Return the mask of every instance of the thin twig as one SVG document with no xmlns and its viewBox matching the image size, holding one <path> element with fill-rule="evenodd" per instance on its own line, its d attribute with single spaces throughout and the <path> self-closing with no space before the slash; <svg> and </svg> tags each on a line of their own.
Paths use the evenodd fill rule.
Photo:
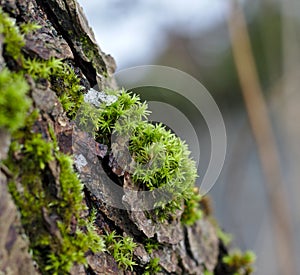
<svg viewBox="0 0 300 275">
<path fill-rule="evenodd" d="M 292 226 L 291 218 L 280 171 L 280 165 L 278 152 L 274 137 L 268 112 L 257 73 L 247 28 L 243 12 L 237 1 L 232 1 L 232 13 L 228 21 L 234 59 L 236 64 L 242 92 L 252 130 L 257 146 L 259 157 L 265 180 L 268 197 L 271 206 L 272 218 L 272 222 L 275 238 L 276 254 L 279 271 L 279 274 L 296 274 L 296 269 L 293 245 Z"/>
</svg>

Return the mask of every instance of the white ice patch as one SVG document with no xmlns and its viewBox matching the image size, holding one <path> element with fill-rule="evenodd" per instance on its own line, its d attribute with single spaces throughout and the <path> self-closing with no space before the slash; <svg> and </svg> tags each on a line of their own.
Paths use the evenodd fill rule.
<svg viewBox="0 0 300 275">
<path fill-rule="evenodd" d="M 92 88 L 84 95 L 84 101 L 88 103 L 92 104 L 97 107 L 100 107 L 101 104 L 104 103 L 108 106 L 117 101 L 118 97 L 114 95 L 109 95 L 102 91 L 98 91 Z"/>
<path fill-rule="evenodd" d="M 81 168 L 87 165 L 88 164 L 86 158 L 81 154 L 75 156 L 75 160 L 74 162 L 76 166 L 79 171 L 80 172 L 81 172 Z"/>
</svg>

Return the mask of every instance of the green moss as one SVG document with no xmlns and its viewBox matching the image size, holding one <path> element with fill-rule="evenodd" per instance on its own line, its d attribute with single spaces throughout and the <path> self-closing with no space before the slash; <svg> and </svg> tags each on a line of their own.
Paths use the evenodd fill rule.
<svg viewBox="0 0 300 275">
<path fill-rule="evenodd" d="M 80 38 L 80 43 L 85 54 L 90 61 L 92 61 L 95 55 L 95 53 L 94 46 L 90 43 L 90 39 L 88 37 L 84 36 L 83 36 L 81 37 Z"/>
<path fill-rule="evenodd" d="M 0 73 L 0 111 L 0 128 L 4 128 L 12 132 L 24 125 L 24 120 L 27 111 L 30 105 L 30 99 L 26 95 L 29 90 L 29 86 L 22 75 L 18 73 L 11 72 L 5 67 Z"/>
<path fill-rule="evenodd" d="M 82 92 L 83 88 L 80 84 L 80 81 L 71 67 L 60 59 L 57 59 L 52 57 L 48 60 L 42 60 L 35 58 L 33 59 L 23 58 L 23 65 L 24 71 L 32 76 L 36 80 L 40 78 L 48 79 L 52 84 L 52 89 L 54 89 L 58 95 L 64 109 L 71 118 L 74 118 L 77 112 L 83 101 L 83 96 Z"/>
<path fill-rule="evenodd" d="M 161 268 L 159 264 L 160 260 L 160 258 L 156 258 L 158 257 L 150 259 L 150 261 L 145 268 L 145 272 L 144 270 L 143 275 L 147 275 L 156 274 L 161 271 Z"/>
<path fill-rule="evenodd" d="M 83 92 L 84 87 L 80 85 L 80 80 L 75 73 L 71 66 L 65 63 L 61 63 L 62 68 L 54 72 L 51 76 L 52 87 L 56 92 L 64 109 L 70 118 L 74 118 L 76 115 L 78 110 L 83 102 Z M 57 59 L 52 61 L 55 63 Z"/>
<path fill-rule="evenodd" d="M 147 252 L 147 253 L 152 254 L 153 250 L 157 250 L 160 246 L 160 244 L 155 240 L 149 238 L 145 240 L 144 246 Z"/>
<path fill-rule="evenodd" d="M 72 167 L 72 161 L 70 157 L 63 154 L 56 149 L 52 141 L 47 141 L 39 134 L 26 132 L 24 144 L 20 143 L 17 147 L 15 141 L 12 147 L 11 157 L 7 164 L 11 169 L 17 172 L 14 180 L 9 183 L 9 187 L 15 201 L 21 212 L 23 226 L 30 239 L 30 246 L 33 252 L 33 257 L 38 263 L 43 274 L 64 274 L 69 272 L 74 263 L 86 263 L 85 253 L 90 250 L 94 252 L 104 251 L 105 245 L 102 237 L 97 234 L 94 227 L 95 213 L 91 214 L 90 218 L 85 218 L 81 217 L 81 213 L 86 209 L 83 203 L 83 187 Z M 60 167 L 58 192 L 53 192 L 53 187 L 45 185 L 49 183 L 49 172 L 46 172 L 50 162 L 56 162 Z M 13 158 L 14 153 L 23 156 L 18 160 Z M 22 191 L 17 188 L 19 180 L 22 185 Z"/>
<path fill-rule="evenodd" d="M 134 172 L 132 174 L 132 178 L 136 184 L 143 184 L 147 190 L 153 190 L 157 188 L 161 188 L 171 194 L 172 197 L 170 201 L 159 201 L 156 205 L 155 213 L 160 220 L 165 220 L 185 203 L 185 208 L 184 223 L 191 224 L 201 217 L 201 212 L 198 203 L 198 195 L 193 191 L 195 180 L 197 176 L 195 163 L 190 157 L 187 145 L 176 136 L 160 124 L 154 125 L 144 120 L 149 113 L 146 103 L 142 103 L 137 95 L 120 91 L 117 95 L 119 100 L 108 106 L 102 106 L 99 121 L 99 131 L 96 135 L 99 141 L 109 144 L 112 133 L 116 137 L 130 137 L 129 148 L 135 162 Z M 114 152 L 114 146 L 119 147 L 113 144 L 112 149 Z"/>
<path fill-rule="evenodd" d="M 26 58 L 21 53 L 22 48 L 25 44 L 24 35 L 34 31 L 41 27 L 31 22 L 21 24 L 20 27 L 16 26 L 15 21 L 0 9 L 0 34 L 2 34 L 4 38 L 4 52 L 9 56 L 16 60 L 22 60 L 23 73 L 27 73 L 36 80 L 42 78 L 50 80 L 52 84 L 52 88 L 56 91 L 67 114 L 72 118 L 74 118 L 76 113 L 83 101 L 83 97 L 82 92 L 83 88 L 80 84 L 80 81 L 71 67 L 60 59 L 51 57 L 49 60 L 43 60 L 35 58 L 34 59 Z M 13 76 L 11 80 L 17 80 L 16 84 L 22 89 L 15 88 L 15 95 L 18 90 L 22 96 L 22 91 L 27 91 L 28 87 L 25 82 L 21 77 Z"/>
<path fill-rule="evenodd" d="M 231 255 L 224 256 L 222 260 L 224 264 L 228 266 L 231 271 L 233 275 L 250 275 L 253 271 L 253 266 L 252 266 L 255 261 L 256 257 L 254 253 L 251 251 L 246 251 L 245 253 L 241 253 L 241 252 L 237 250 L 229 254 Z"/>
<path fill-rule="evenodd" d="M 16 25 L 14 20 L 10 18 L 7 14 L 3 12 L 1 6 L 0 8 L 0 34 L 2 34 L 4 38 L 4 40 L 5 52 L 14 59 L 16 60 L 20 58 L 21 56 L 21 50 L 22 48 L 25 44 L 23 36 L 20 31 L 18 27 Z"/>
<path fill-rule="evenodd" d="M 97 234 L 95 230 L 94 223 L 95 215 L 93 215 L 87 220 L 82 219 L 77 222 L 81 225 L 76 228 L 75 233 L 71 233 L 70 227 L 64 222 L 58 222 L 57 225 L 60 233 L 62 237 L 60 244 L 60 251 L 51 251 L 48 256 L 48 260 L 44 271 L 50 271 L 51 274 L 65 274 L 69 272 L 72 267 L 74 263 L 79 263 L 86 264 L 85 253 L 90 250 L 95 253 L 105 250 L 105 244 L 103 239 Z"/>
<path fill-rule="evenodd" d="M 86 209 L 83 203 L 83 186 L 73 168 L 71 158 L 59 152 L 53 128 L 49 127 L 49 138 L 46 133 L 36 133 L 31 129 L 37 118 L 37 110 L 25 117 L 31 101 L 25 96 L 29 89 L 24 77 L 25 72 L 35 80 L 46 79 L 52 84 L 51 88 L 56 91 L 65 110 L 70 118 L 74 118 L 82 105 L 84 115 L 81 118 L 80 123 L 90 129 L 90 123 L 97 139 L 109 144 L 112 132 L 120 136 L 130 133 L 130 151 L 134 156 L 137 167 L 132 176 L 136 184 L 144 184 L 143 189 L 151 190 L 160 187 L 171 192 L 173 197 L 171 202 L 160 202 L 157 213 L 163 213 L 160 218 L 165 218 L 185 204 L 185 209 L 193 215 L 186 220 L 194 220 L 199 217 L 195 209 L 197 200 L 192 187 L 196 177 L 195 163 L 190 159 L 186 144 L 161 125 L 153 125 L 143 120 L 149 114 L 146 103 L 141 103 L 138 96 L 122 91 L 108 91 L 118 96 L 118 101 L 108 106 L 103 106 L 95 111 L 83 103 L 83 96 L 80 81 L 71 66 L 59 59 L 42 60 L 37 58 L 31 59 L 23 56 L 24 35 L 39 28 L 36 24 L 28 23 L 18 26 L 0 8 L 0 33 L 4 38 L 4 53 L 10 58 L 17 60 L 22 67 L 18 74 L 4 68 L 0 74 L 0 83 L 1 87 L 0 104 L 1 109 L 0 126 L 14 132 L 14 140 L 11 145 L 10 156 L 6 164 L 15 175 L 9 184 L 9 189 L 20 211 L 24 228 L 29 237 L 33 256 L 43 274 L 67 274 L 75 262 L 86 264 L 85 253 L 89 251 L 96 252 L 106 249 L 114 256 L 119 267 L 132 270 L 136 264 L 133 260 L 133 251 L 136 246 L 132 238 L 119 236 L 114 233 L 108 234 L 104 239 L 96 233 L 94 226 L 95 215 L 94 211 L 88 219 L 81 216 Z M 159 268 L 157 259 L 153 258 L 144 272 L 156 272 Z M 59 167 L 57 176 L 52 174 L 53 165 Z M 87 53 L 88 57 L 93 58 L 93 53 Z M 21 132 L 16 130 L 25 125 Z"/>
<path fill-rule="evenodd" d="M 151 258 L 148 264 L 147 264 L 143 273 L 143 275 L 157 274 L 160 270 L 161 272 L 161 268 L 159 264 L 160 260 L 159 258 Z M 144 246 L 147 252 L 150 256 L 154 256 L 151 254 L 155 251 L 153 250 L 157 250 L 160 248 L 161 244 L 155 240 L 150 238 L 146 238 L 144 242 Z"/>
<path fill-rule="evenodd" d="M 58 94 L 67 113 L 72 116 L 80 106 L 83 98 L 81 92 L 82 88 L 79 84 L 79 80 L 71 67 L 58 59 L 52 58 L 48 60 L 30 59 L 23 56 L 21 51 L 24 44 L 23 35 L 38 29 L 37 25 L 31 23 L 21 24 L 19 28 L 0 8 L 0 33 L 4 38 L 4 51 L 7 57 L 17 60 L 23 67 L 19 73 L 11 72 L 5 68 L 0 72 L 0 106 L 1 110 L 0 119 L 0 127 L 7 129 L 13 133 L 14 140 L 11 144 L 9 156 L 5 163 L 15 176 L 9 181 L 9 189 L 21 213 L 22 225 L 30 240 L 30 248 L 42 274 L 65 274 L 69 272 L 74 263 L 81 263 L 86 264 L 85 253 L 89 251 L 95 252 L 104 251 L 105 245 L 103 238 L 98 235 L 94 226 L 95 212 L 91 213 L 89 217 L 82 217 L 82 213 L 87 210 L 84 204 L 83 186 L 74 170 L 71 157 L 63 154 L 59 151 L 53 128 L 49 127 L 50 138 L 46 133 L 34 133 L 33 126 L 40 115 L 37 109 L 27 114 L 31 102 L 26 95 L 30 87 L 25 80 L 24 75 L 26 73 L 36 80 L 44 78 L 50 81 Z M 59 167 L 53 175 L 50 168 L 50 164 Z M 17 129 L 23 126 L 22 131 Z"/>
<path fill-rule="evenodd" d="M 198 188 L 194 188 L 193 190 L 193 194 L 191 195 L 189 199 L 185 200 L 184 205 L 184 211 L 181 218 L 181 222 L 186 225 L 192 225 L 198 220 L 202 218 L 203 214 L 203 213 L 200 206 L 201 196 L 199 193 Z"/>
<path fill-rule="evenodd" d="M 107 142 L 107 144 L 110 140 L 110 136 L 116 126 L 119 130 L 118 132 L 120 135 L 125 134 L 133 130 L 142 119 L 147 117 L 148 113 L 146 103 L 141 103 L 139 97 L 134 94 L 128 93 L 124 90 L 118 91 L 107 90 L 106 93 L 108 94 L 117 96 L 118 100 L 110 105 L 109 106 L 103 105 L 100 110 L 101 110 L 98 123 L 99 131 L 97 134 L 98 141 Z M 127 118 L 127 125 L 120 125 L 120 120 L 117 125 L 117 121 L 121 118 Z"/>
<path fill-rule="evenodd" d="M 61 195 L 60 193 L 61 198 L 59 202 L 59 206 L 60 208 L 58 212 L 67 222 L 71 222 L 72 217 L 74 214 L 77 219 L 80 214 L 84 209 L 82 202 L 84 197 L 83 192 L 83 185 L 80 181 L 77 174 L 73 171 L 73 161 L 71 157 L 64 154 L 60 152 L 56 152 L 55 156 L 59 164 L 61 170 L 59 179 L 60 181 L 60 188 Z M 72 207 L 72 210 L 70 211 L 69 207 Z"/>
<path fill-rule="evenodd" d="M 6 54 L 13 58 L 13 59 L 17 60 L 22 57 L 21 51 L 23 46 L 25 45 L 24 36 L 26 34 L 33 32 L 41 27 L 36 24 L 31 22 L 23 23 L 18 27 L 14 19 L 10 18 L 8 14 L 3 12 L 2 8 L 0 6 L 0 34 L 2 34 L 4 38 L 4 42 L 5 50 Z"/>
<path fill-rule="evenodd" d="M 218 238 L 223 242 L 225 246 L 229 245 L 231 243 L 232 239 L 232 235 L 226 233 L 218 226 L 217 225 L 217 230 L 216 228 Z"/>
<path fill-rule="evenodd" d="M 28 73 L 30 75 L 36 80 L 40 78 L 50 79 L 51 75 L 53 75 L 63 68 L 63 64 L 61 60 L 53 58 L 51 58 L 47 61 L 38 59 L 38 58 L 31 59 L 27 58 L 22 58 L 23 60 L 23 64 L 24 72 Z"/>
<path fill-rule="evenodd" d="M 27 166 L 31 169 L 35 169 L 37 164 L 40 169 L 43 170 L 45 169 L 45 165 L 50 161 L 54 159 L 53 155 L 52 151 L 53 153 L 52 143 L 45 142 L 42 138 L 41 134 L 37 134 L 32 136 L 32 138 L 28 138 L 25 140 L 24 147 L 24 155 L 27 159 L 28 161 Z"/>
<path fill-rule="evenodd" d="M 115 230 L 110 233 L 106 235 L 105 241 L 107 249 L 111 255 L 112 255 L 119 266 L 119 268 L 129 269 L 133 270 L 133 266 L 137 264 L 133 261 L 133 252 L 137 245 L 136 244 L 131 237 L 126 236 L 126 237 L 121 236 L 116 234 Z"/>
<path fill-rule="evenodd" d="M 94 107 L 90 104 L 85 102 L 83 102 L 79 109 L 77 113 L 76 119 L 77 121 L 77 125 L 79 125 L 81 130 L 91 133 L 95 134 L 99 129 L 100 124 L 99 122 L 101 115 L 101 110 Z"/>
<path fill-rule="evenodd" d="M 27 22 L 25 23 L 21 23 L 19 27 L 20 28 L 20 32 L 25 35 L 31 33 L 35 32 L 37 30 L 42 28 L 43 27 L 33 22 Z"/>
</svg>

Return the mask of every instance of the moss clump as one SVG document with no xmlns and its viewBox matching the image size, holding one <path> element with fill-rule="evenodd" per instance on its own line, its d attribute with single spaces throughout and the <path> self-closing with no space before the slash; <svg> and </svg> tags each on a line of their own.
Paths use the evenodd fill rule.
<svg viewBox="0 0 300 275">
<path fill-rule="evenodd" d="M 52 84 L 52 89 L 54 89 L 59 97 L 61 103 L 64 109 L 70 118 L 74 118 L 77 112 L 83 101 L 83 96 L 82 92 L 83 88 L 80 84 L 80 80 L 76 75 L 74 71 L 68 64 L 64 63 L 61 59 L 57 59 L 52 57 L 48 60 L 41 60 L 36 58 L 32 59 L 27 58 L 23 58 L 23 65 L 24 71 L 32 76 L 36 80 L 42 78 L 49 80 Z"/>
<path fill-rule="evenodd" d="M 119 149 L 117 144 L 110 144 L 111 140 L 116 143 L 123 142 L 124 137 L 129 139 L 127 147 L 131 154 L 134 162 L 134 171 L 132 173 L 132 179 L 138 185 L 142 184 L 144 190 L 152 190 L 159 188 L 171 195 L 171 199 L 167 201 L 162 200 L 156 203 L 155 215 L 161 220 L 167 219 L 169 214 L 173 214 L 177 209 L 181 209 L 183 204 L 185 205 L 185 213 L 182 223 L 191 224 L 201 217 L 201 211 L 198 204 L 200 197 L 195 193 L 194 186 L 195 180 L 197 176 L 195 163 L 189 156 L 190 153 L 186 144 L 175 135 L 168 130 L 161 124 L 154 125 L 144 120 L 149 114 L 146 103 L 142 103 L 137 95 L 122 91 L 113 93 L 119 97 L 115 102 L 107 106 L 103 105 L 100 109 L 100 115 L 95 129 L 100 129 L 95 135 L 98 141 L 112 146 L 112 152 L 117 154 Z"/>
<path fill-rule="evenodd" d="M 253 266 L 252 266 L 255 261 L 256 257 L 254 253 L 250 251 L 246 251 L 244 254 L 237 250 L 229 254 L 231 255 L 224 256 L 222 260 L 224 264 L 226 264 L 233 275 L 250 275 L 253 271 Z"/>
<path fill-rule="evenodd" d="M 16 60 L 17 60 L 23 57 L 21 51 L 24 44 L 25 46 L 24 35 L 35 31 L 41 27 L 36 24 L 31 22 L 23 23 L 18 27 L 14 19 L 10 18 L 8 14 L 4 13 L 0 6 L 0 34 L 2 34 L 4 38 L 3 43 L 5 47 L 5 53 L 9 56 Z"/>
<path fill-rule="evenodd" d="M 53 150 L 53 144 L 49 142 L 49 143 L 45 142 L 42 138 L 41 134 L 36 134 L 31 137 L 26 139 L 24 145 L 24 151 L 23 153 L 25 157 L 26 157 L 28 161 L 27 165 L 31 170 L 35 169 L 37 164 L 40 169 L 44 171 L 46 164 L 50 161 L 54 159 L 52 152 Z"/>
<path fill-rule="evenodd" d="M 144 244 L 145 250 L 146 248 L 147 253 L 152 254 L 153 250 L 155 250 L 159 249 L 160 245 L 156 240 L 149 238 L 145 240 Z"/>
<path fill-rule="evenodd" d="M 94 252 L 104 251 L 104 242 L 101 236 L 96 233 L 94 226 L 95 213 L 88 218 L 81 217 L 81 214 L 86 208 L 83 203 L 83 186 L 73 170 L 71 158 L 59 152 L 52 141 L 48 141 L 42 138 L 40 134 L 26 132 L 23 137 L 25 143 L 14 142 L 10 152 L 11 157 L 7 163 L 8 167 L 15 172 L 15 179 L 9 183 L 9 187 L 15 201 L 20 210 L 24 228 L 29 237 L 34 259 L 38 262 L 40 268 L 43 274 L 64 274 L 69 272 L 74 263 L 86 263 L 85 253 L 90 250 Z M 54 162 L 60 167 L 59 180 L 59 186 L 55 186 L 58 191 L 53 192 L 53 186 L 49 186 L 51 177 L 48 170 L 49 162 Z M 13 154 L 17 154 L 23 157 L 17 160 L 13 158 Z M 19 190 L 17 182 L 22 183 L 22 190 Z"/>
<path fill-rule="evenodd" d="M 5 52 L 14 59 L 16 60 L 20 58 L 21 56 L 21 50 L 22 48 L 25 44 L 23 36 L 19 29 L 16 25 L 14 20 L 10 18 L 7 14 L 3 12 L 1 6 L 0 8 L 0 34 L 2 34 L 4 38 L 3 42 L 5 47 Z"/>
<path fill-rule="evenodd" d="M 118 264 L 120 269 L 121 268 L 129 269 L 133 270 L 133 265 L 137 265 L 133 260 L 133 252 L 137 245 L 136 244 L 131 237 L 125 236 L 127 237 L 123 237 L 119 235 L 117 235 L 115 231 L 110 232 L 105 238 L 106 247 L 109 252 L 114 258 Z"/>
<path fill-rule="evenodd" d="M 85 102 L 83 102 L 80 108 L 77 113 L 76 120 L 77 125 L 79 125 L 81 130 L 91 133 L 93 133 L 95 138 L 95 133 L 100 130 L 99 129 L 100 125 L 99 120 L 101 116 L 101 110 L 96 108 L 90 104 Z"/>
<path fill-rule="evenodd" d="M 189 157 L 190 152 L 188 150 L 187 145 L 172 133 L 160 124 L 155 125 L 145 122 L 141 122 L 135 130 L 130 142 L 129 148 L 133 155 L 134 160 L 136 164 L 133 174 L 133 180 L 137 183 L 142 183 L 146 186 L 148 190 L 153 190 L 159 188 L 171 195 L 171 201 L 166 201 L 162 200 L 157 202 L 155 211 L 161 220 L 167 219 L 168 213 L 173 214 L 177 209 L 181 209 L 183 201 L 187 201 L 193 196 L 193 187 L 197 176 L 195 164 Z"/>
<path fill-rule="evenodd" d="M 15 60 L 23 67 L 18 73 L 12 72 L 5 68 L 0 73 L 0 106 L 1 110 L 0 119 L 0 127 L 7 129 L 13 133 L 14 140 L 11 144 L 9 156 L 5 163 L 9 169 L 13 172 L 14 176 L 9 183 L 9 189 L 21 213 L 22 225 L 30 240 L 30 248 L 42 274 L 65 274 L 69 272 L 74 263 L 86 263 L 85 253 L 89 251 L 95 252 L 104 251 L 105 246 L 103 238 L 98 235 L 94 227 L 95 213 L 91 213 L 90 217 L 82 217 L 83 212 L 87 210 L 83 202 L 83 186 L 73 169 L 71 157 L 59 152 L 53 129 L 49 128 L 50 137 L 45 129 L 43 133 L 36 133 L 33 126 L 38 118 L 38 111 L 34 110 L 31 114 L 27 114 L 31 101 L 26 97 L 29 87 L 24 77 L 25 72 L 35 79 L 44 78 L 52 81 L 56 77 L 63 80 L 63 86 L 69 101 L 78 100 L 79 106 L 81 97 L 79 81 L 71 67 L 65 64 L 60 59 L 50 58 L 48 61 L 24 58 L 21 51 L 24 44 L 23 35 L 38 28 L 34 23 L 21 24 L 20 29 L 0 8 L 0 33 L 4 38 L 4 50 L 6 58 Z M 70 115 L 76 108 L 76 103 L 64 106 Z M 53 173 L 49 166 L 58 168 Z M 22 130 L 18 129 L 23 126 Z"/>
<path fill-rule="evenodd" d="M 82 92 L 83 88 L 80 84 L 80 81 L 71 67 L 60 59 L 51 57 L 49 60 L 43 60 L 36 58 L 31 59 L 25 57 L 22 53 L 22 48 L 25 44 L 24 35 L 34 31 L 41 27 L 31 22 L 20 24 L 20 27 L 16 26 L 15 21 L 0 9 L 0 34 L 2 34 L 4 38 L 3 44 L 5 45 L 4 51 L 6 55 L 21 62 L 23 69 L 23 73 L 27 73 L 36 80 L 42 78 L 49 80 L 52 84 L 52 88 L 56 91 L 65 110 L 70 117 L 73 118 L 83 101 L 83 96 Z M 23 85 L 26 85 L 19 80 L 16 84 Z M 20 91 L 20 93 L 25 90 L 24 86 Z M 14 89 L 16 93 L 19 89 Z"/>
<path fill-rule="evenodd" d="M 98 126 L 99 130 L 96 134 L 96 138 L 101 142 L 106 143 L 110 143 L 111 139 L 111 134 L 117 126 L 118 134 L 127 134 L 128 132 L 132 132 L 142 119 L 147 117 L 149 113 L 147 110 L 147 103 L 141 103 L 139 98 L 137 95 L 125 92 L 124 90 L 118 91 L 107 90 L 106 93 L 110 95 L 114 95 L 118 97 L 118 100 L 108 106 L 104 104 L 100 109 L 100 114 L 98 120 Z M 123 121 L 126 122 L 124 125 L 119 124 Z"/>
<path fill-rule="evenodd" d="M 150 261 L 145 268 L 145 272 L 144 270 L 143 275 L 149 275 L 156 274 L 161 271 L 161 268 L 159 264 L 160 262 L 160 258 L 155 257 L 155 258 L 150 259 Z"/>
<path fill-rule="evenodd" d="M 25 115 L 30 105 L 30 100 L 26 95 L 29 90 L 29 86 L 25 80 L 23 74 L 12 72 L 6 68 L 3 68 L 0 73 L 0 111 L 1 109 L 0 118 L 0 128 L 4 128 L 11 132 L 23 126 Z M 22 32 L 18 28 L 13 20 L 0 8 L 0 34 L 3 38 L 4 51 L 6 55 L 16 60 L 21 57 L 21 49 L 25 44 Z M 23 27 L 27 27 L 25 23 Z"/>
<path fill-rule="evenodd" d="M 41 26 L 36 24 L 37 23 L 31 22 L 27 22 L 25 23 L 21 23 L 19 27 L 21 33 L 25 35 L 28 34 L 35 32 L 37 30 L 42 28 Z"/>
<path fill-rule="evenodd" d="M 218 238 L 225 244 L 223 245 L 227 245 L 226 246 L 230 244 L 232 240 L 232 235 L 229 234 L 224 232 L 217 224 L 216 228 L 217 226 L 216 230 Z"/>
<path fill-rule="evenodd" d="M 95 56 L 97 56 L 97 51 L 96 51 L 94 46 L 93 45 L 90 41 L 90 37 L 89 39 L 87 36 L 84 36 L 80 37 L 80 43 L 85 54 L 90 61 L 92 61 Z"/>
<path fill-rule="evenodd" d="M 144 275 L 156 274 L 161 271 L 161 268 L 159 264 L 160 260 L 160 258 L 158 258 L 154 257 L 156 258 L 151 258 L 149 262 L 146 266 L 144 271 L 143 274 Z M 146 238 L 144 242 L 144 246 L 147 252 L 150 256 L 154 256 L 152 255 L 151 254 L 155 251 L 153 250 L 158 250 L 160 247 L 162 245 L 155 240 L 150 238 Z"/>
<path fill-rule="evenodd" d="M 29 86 L 22 75 L 18 73 L 11 72 L 5 67 L 0 73 L 0 111 L 0 128 L 4 128 L 12 132 L 24 125 L 24 120 L 27 111 L 30 105 L 30 99 L 26 95 L 29 89 Z"/>
<path fill-rule="evenodd" d="M 184 211 L 181 218 L 182 223 L 189 226 L 189 225 L 193 225 L 196 221 L 202 218 L 203 214 L 203 212 L 200 207 L 201 196 L 199 193 L 198 188 L 194 188 L 192 194 L 188 200 L 185 200 L 184 205 Z"/>
</svg>

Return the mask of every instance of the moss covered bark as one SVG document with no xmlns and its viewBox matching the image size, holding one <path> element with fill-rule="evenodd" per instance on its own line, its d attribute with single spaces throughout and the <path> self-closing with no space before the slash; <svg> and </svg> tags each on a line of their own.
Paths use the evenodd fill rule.
<svg viewBox="0 0 300 275">
<path fill-rule="evenodd" d="M 35 274 L 156 274 L 250 274 L 253 255 L 236 253 L 230 256 L 224 243 L 226 240 L 208 211 L 206 199 L 201 199 L 191 183 L 195 176 L 191 169 L 177 171 L 177 167 L 193 167 L 180 140 L 161 126 L 135 122 L 130 151 L 135 151 L 140 173 L 131 174 L 127 171 L 119 171 L 117 158 L 120 143 L 111 144 L 108 140 L 115 120 L 123 113 L 143 117 L 146 107 L 133 96 L 122 92 L 118 94 L 116 102 L 101 109 L 91 108 L 83 102 L 84 97 L 96 83 L 102 89 L 115 88 L 111 77 L 115 67 L 113 59 L 100 50 L 77 2 L 70 0 L 59 1 L 19 0 L 1 1 L 0 22 L 0 45 L 2 50 L 0 57 L 0 104 L 1 108 L 0 119 L 1 193 L 0 218 L 1 223 L 0 240 L 0 274 Z M 100 162 L 105 172 L 120 185 L 129 188 L 143 188 L 149 190 L 156 187 L 166 187 L 174 198 L 169 204 L 161 203 L 159 211 L 127 211 L 138 199 L 125 189 L 122 195 L 124 209 L 113 208 L 104 201 L 114 199 L 102 177 L 92 179 L 94 161 L 73 167 L 74 151 L 80 152 L 92 147 L 94 153 L 91 158 Z M 170 163 L 168 167 L 153 174 L 144 174 L 143 166 L 150 156 L 159 154 L 161 147 L 169 148 L 167 156 L 158 160 Z M 176 169 L 176 178 L 190 178 L 185 189 L 181 190 L 184 182 L 180 181 L 177 185 L 168 187 L 168 178 Z M 83 109 L 80 125 L 92 127 L 93 135 L 77 129 L 73 119 Z M 2 227 L 10 210 L 16 219 L 7 220 L 7 226 Z M 121 132 L 125 129 L 114 126 L 117 131 Z M 74 143 L 74 134 L 80 142 Z M 17 247 L 23 248 L 15 254 Z M 21 237 L 25 233 L 25 242 Z M 86 115 L 89 120 L 86 125 Z"/>
</svg>

